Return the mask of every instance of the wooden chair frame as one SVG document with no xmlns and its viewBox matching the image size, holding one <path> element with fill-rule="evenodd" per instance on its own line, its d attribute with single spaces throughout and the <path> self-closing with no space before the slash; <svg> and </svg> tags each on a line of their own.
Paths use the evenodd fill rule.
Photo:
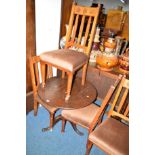
<svg viewBox="0 0 155 155">
<path fill-rule="evenodd" d="M 103 101 L 102 102 L 102 103 L 98 112 L 94 118 L 91 124 L 87 129 L 88 129 L 88 134 L 94 129 L 96 125 L 101 123 L 102 122 L 102 118 L 105 112 L 110 99 L 111 99 L 112 96 L 117 86 L 122 78 L 122 77 L 121 73 L 116 80 L 113 85 L 112 84 L 106 95 Z M 69 121 L 70 123 L 70 120 L 68 120 L 65 118 L 63 118 L 62 121 L 62 132 L 64 132 L 65 128 L 66 121 Z M 76 124 L 72 119 L 71 125 L 72 124 Z M 83 127 L 86 127 L 82 125 L 83 124 L 77 124 Z M 80 131 L 79 134 L 79 135 L 83 135 Z"/>
<path fill-rule="evenodd" d="M 30 58 L 30 69 L 32 84 L 33 89 L 34 103 L 34 114 L 36 117 L 38 110 L 38 105 L 39 103 L 43 105 L 48 111 L 50 114 L 50 124 L 48 128 L 48 130 L 52 129 L 54 121 L 54 117 L 56 110 L 57 110 L 59 109 L 54 110 L 50 111 L 52 110 L 48 109 L 48 105 L 46 103 L 42 102 L 40 102 L 40 99 L 39 101 L 37 91 L 39 86 L 41 82 L 40 79 L 41 81 L 39 74 L 39 69 L 40 57 L 38 56 L 34 56 Z M 51 66 L 46 66 L 46 79 L 47 79 L 53 76 L 53 75 L 52 71 Z"/>
<path fill-rule="evenodd" d="M 116 119 L 120 118 L 118 119 L 123 122 L 124 121 L 129 123 L 129 103 L 127 103 L 125 102 L 127 98 L 129 91 L 129 80 L 125 78 L 125 75 L 122 79 L 120 84 L 115 95 L 115 97 L 112 104 L 107 116 L 107 118 L 112 117 L 116 117 Z M 89 134 L 94 130 L 95 130 L 95 129 L 97 125 L 97 123 L 101 114 L 101 111 L 96 117 L 92 123 L 89 131 Z M 91 147 L 92 147 L 93 144 L 94 143 L 89 140 L 89 136 L 88 137 L 86 148 L 86 155 L 89 155 Z M 121 99 L 119 103 L 119 104 L 117 103 L 120 95 L 121 95 L 121 93 L 124 87 L 124 89 L 125 89 L 121 97 Z M 104 106 L 108 105 L 107 104 L 107 101 L 106 100 Z M 104 152 L 109 153 L 105 150 L 102 151 L 106 151 Z M 117 107 L 116 106 L 116 105 L 119 105 Z M 102 149 L 101 147 L 100 149 Z"/>
<path fill-rule="evenodd" d="M 68 31 L 66 36 L 66 40 L 65 49 L 67 49 L 73 47 L 73 46 L 77 48 L 83 49 L 83 51 L 88 57 L 89 58 L 90 53 L 92 44 L 96 29 L 96 26 L 98 18 L 100 7 L 100 5 L 99 4 L 97 8 L 93 7 L 79 6 L 74 3 L 73 3 L 70 17 Z M 82 68 L 82 80 L 81 84 L 83 85 L 85 84 L 88 61 L 85 62 L 78 67 L 77 70 L 72 72 L 66 69 L 59 66 L 54 65 L 54 64 L 41 61 L 41 66 L 42 80 L 43 78 L 42 85 L 44 88 L 45 84 L 45 65 L 47 64 L 51 66 L 55 67 L 61 70 L 62 72 L 62 77 L 64 78 L 66 72 L 68 76 L 68 80 L 66 94 L 66 100 L 68 100 L 71 94 L 72 85 L 74 73 L 79 69 Z M 77 31 L 78 33 L 79 19 L 81 15 L 82 17 L 82 21 L 81 19 L 80 27 L 78 35 L 78 39 L 76 39 Z M 86 23 L 87 23 L 86 30 L 83 37 L 83 35 L 83 32 L 85 24 Z M 88 22 L 84 22 L 87 17 L 88 16 L 89 17 Z M 83 38 L 83 42 L 82 43 L 82 38 Z M 93 19 L 93 23 L 92 21 Z"/>
</svg>

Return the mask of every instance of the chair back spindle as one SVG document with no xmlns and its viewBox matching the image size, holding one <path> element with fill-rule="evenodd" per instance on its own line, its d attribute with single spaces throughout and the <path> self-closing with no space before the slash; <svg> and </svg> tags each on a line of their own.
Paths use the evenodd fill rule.
<svg viewBox="0 0 155 155">
<path fill-rule="evenodd" d="M 74 3 L 72 7 L 71 14 L 69 24 L 69 28 L 66 37 L 66 41 L 65 48 L 69 48 L 73 47 L 79 49 L 86 54 L 89 55 L 90 53 L 92 43 L 95 33 L 97 21 L 99 13 L 100 5 L 98 5 L 98 9 L 91 7 L 82 6 L 78 6 L 75 4 Z"/>
<path fill-rule="evenodd" d="M 129 92 L 129 80 L 124 77 L 123 78 L 121 82 L 115 97 L 110 109 L 108 115 L 108 117 L 114 116 L 114 117 L 116 116 L 126 121 L 129 121 L 129 103 L 126 102 Z M 120 95 L 122 96 L 120 102 L 119 99 Z M 117 105 L 119 106 L 116 106 Z"/>
</svg>

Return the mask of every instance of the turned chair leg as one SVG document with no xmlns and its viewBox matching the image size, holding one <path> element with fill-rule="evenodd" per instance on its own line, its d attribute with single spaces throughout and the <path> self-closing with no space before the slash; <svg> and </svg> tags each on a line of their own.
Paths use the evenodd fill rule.
<svg viewBox="0 0 155 155">
<path fill-rule="evenodd" d="M 66 121 L 63 117 L 62 120 L 62 128 L 61 132 L 64 133 L 65 129 Z"/>
<path fill-rule="evenodd" d="M 38 108 L 38 103 L 34 98 L 34 116 L 37 116 Z"/>
<path fill-rule="evenodd" d="M 70 97 L 72 85 L 73 77 L 73 73 L 68 73 L 68 78 L 67 87 L 67 91 L 65 100 L 68 100 Z"/>
<path fill-rule="evenodd" d="M 45 87 L 45 81 L 46 79 L 45 80 L 46 74 L 45 76 L 46 72 L 45 69 L 46 71 L 46 64 L 40 63 L 41 68 L 41 72 L 42 82 L 42 87 Z"/>
<path fill-rule="evenodd" d="M 52 66 L 47 66 L 47 73 L 46 77 L 47 79 L 53 77 L 53 71 Z"/>
<path fill-rule="evenodd" d="M 49 128 L 52 129 L 53 127 L 54 121 L 54 117 L 55 113 L 50 113 L 50 123 Z"/>
<path fill-rule="evenodd" d="M 87 142 L 86 149 L 86 155 L 89 155 L 91 149 L 93 144 L 92 142 L 88 140 Z"/>
<path fill-rule="evenodd" d="M 85 83 L 86 77 L 87 65 L 88 64 L 85 64 L 82 69 L 82 81 L 81 85 L 84 85 Z"/>
<path fill-rule="evenodd" d="M 65 76 L 65 71 L 62 71 L 62 78 L 66 77 Z"/>
</svg>

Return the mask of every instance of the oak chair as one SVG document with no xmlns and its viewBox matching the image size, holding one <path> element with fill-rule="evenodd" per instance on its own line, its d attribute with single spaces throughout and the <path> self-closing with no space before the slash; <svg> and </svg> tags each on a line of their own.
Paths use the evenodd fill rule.
<svg viewBox="0 0 155 155">
<path fill-rule="evenodd" d="M 72 122 L 70 123 L 73 124 L 79 125 L 89 130 L 87 131 L 90 132 L 91 126 L 92 123 L 95 118 L 96 121 L 96 116 L 98 120 L 99 119 L 99 125 L 100 124 L 102 120 L 102 116 L 104 113 L 106 109 L 106 106 L 108 102 L 111 98 L 113 93 L 116 88 L 122 77 L 122 75 L 119 75 L 115 82 L 110 88 L 107 93 L 101 105 L 102 106 L 97 106 L 97 105 L 93 103 L 86 107 L 78 109 L 72 110 L 62 110 L 61 114 L 63 118 L 62 121 L 62 132 L 66 131 L 65 130 L 65 127 L 66 121 Z M 83 135 L 84 134 L 79 131 L 79 135 Z M 97 117 L 100 113 L 100 118 Z"/>
<path fill-rule="evenodd" d="M 128 155 L 129 153 L 129 105 L 127 101 L 129 90 L 129 81 L 124 77 L 123 77 L 116 93 L 112 104 L 108 114 L 106 120 L 101 123 L 100 125 L 95 128 L 97 122 L 95 119 L 92 123 L 90 129 L 90 133 L 88 137 L 86 155 L 89 155 L 90 150 L 93 144 L 94 144 L 102 150 L 108 154 L 117 155 Z M 120 102 L 118 104 L 118 102 L 119 97 L 120 98 Z"/>
<path fill-rule="evenodd" d="M 39 86 L 41 82 L 41 75 L 39 67 L 40 63 L 40 57 L 38 56 L 34 56 L 30 58 L 30 69 L 32 84 L 33 89 L 34 103 L 34 114 L 36 117 L 38 110 L 38 104 L 42 104 L 41 105 L 46 108 L 50 115 L 50 124 L 48 129 L 47 130 L 48 130 L 52 129 L 54 121 L 54 115 L 55 113 L 58 109 L 54 107 L 49 106 L 49 105 L 44 102 L 41 102 L 41 100 L 38 96 L 37 91 Z M 51 78 L 53 76 L 52 71 L 52 69 L 48 66 L 46 66 L 46 79 Z M 46 131 L 46 130 L 42 130 L 45 131 Z"/>
<path fill-rule="evenodd" d="M 82 80 L 81 84 L 84 85 L 85 83 L 87 66 L 92 44 L 94 38 L 98 16 L 100 8 L 99 4 L 98 7 L 92 7 L 80 6 L 73 3 L 70 17 L 68 31 L 67 31 L 65 47 L 66 48 L 57 50 L 44 52 L 40 55 L 41 63 L 41 68 L 43 83 L 42 81 L 42 85 L 44 88 L 46 82 L 45 79 L 45 65 L 47 64 L 61 70 L 62 72 L 62 76 L 63 78 L 67 72 L 68 78 L 66 94 L 66 98 L 64 99 L 68 100 L 71 94 L 72 85 L 73 77 L 76 71 L 82 68 L 83 72 L 82 76 Z"/>
</svg>

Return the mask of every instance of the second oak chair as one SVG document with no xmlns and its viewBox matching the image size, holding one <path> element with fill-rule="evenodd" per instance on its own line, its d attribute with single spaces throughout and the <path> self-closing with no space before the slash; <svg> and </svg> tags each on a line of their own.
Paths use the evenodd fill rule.
<svg viewBox="0 0 155 155">
<path fill-rule="evenodd" d="M 40 104 L 47 109 L 48 113 L 49 111 L 50 117 L 50 123 L 48 128 L 44 128 L 43 131 L 51 130 L 53 126 L 54 122 L 54 117 L 55 113 L 58 109 L 59 108 L 52 107 L 47 104 L 49 103 L 43 102 L 42 101 L 38 95 L 38 88 L 42 81 L 41 76 L 39 75 L 41 75 L 39 67 L 40 67 L 40 57 L 38 56 L 33 56 L 32 58 L 31 56 L 30 63 L 30 69 L 32 84 L 33 89 L 34 103 L 34 114 L 36 117 L 38 110 L 38 105 Z M 51 78 L 53 75 L 51 71 L 52 71 L 49 66 L 46 66 L 46 79 Z"/>
<path fill-rule="evenodd" d="M 89 130 L 87 131 L 90 132 L 91 126 L 92 123 L 95 118 L 96 121 L 96 117 L 98 120 L 98 115 L 102 114 L 103 115 L 106 109 L 107 104 L 108 106 L 109 101 L 111 98 L 114 92 L 122 77 L 122 75 L 119 75 L 117 79 L 116 79 L 114 83 L 109 89 L 103 101 L 102 102 L 101 106 L 97 106 L 97 105 L 93 103 L 88 106 L 87 106 L 83 108 L 72 110 L 62 110 L 61 114 L 62 114 L 63 119 L 62 120 L 62 132 L 64 132 L 66 121 L 68 121 L 72 123 L 73 124 L 79 125 Z M 99 124 L 100 124 L 102 120 L 102 116 L 100 116 L 100 119 Z M 78 131 L 80 135 L 84 134 L 82 133 Z"/>
<path fill-rule="evenodd" d="M 129 91 L 129 80 L 124 77 L 123 77 L 119 86 L 112 104 L 107 116 L 107 117 L 100 125 L 95 128 L 97 121 L 92 122 L 90 129 L 90 133 L 88 137 L 87 148 L 86 155 L 89 155 L 90 150 L 93 144 L 94 144 L 106 153 L 108 154 L 117 155 L 129 155 L 129 103 L 128 99 Z"/>
</svg>

